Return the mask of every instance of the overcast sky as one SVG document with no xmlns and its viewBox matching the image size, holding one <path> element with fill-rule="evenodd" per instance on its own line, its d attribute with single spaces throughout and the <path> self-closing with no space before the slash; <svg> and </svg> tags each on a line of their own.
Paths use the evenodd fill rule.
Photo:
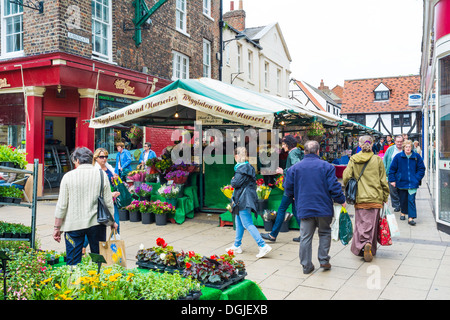
<svg viewBox="0 0 450 320">
<path fill-rule="evenodd" d="M 243 6 L 246 13 L 246 27 L 264 26 L 278 21 L 292 58 L 291 67 L 292 77 L 298 80 L 303 80 L 316 87 L 320 84 L 321 78 L 330 89 L 338 84 L 344 86 L 344 80 L 419 74 L 421 54 L 423 0 L 261 0 L 243 0 Z M 230 0 L 223 0 L 223 9 L 224 13 L 230 10 Z M 239 0 L 234 0 L 235 9 L 239 8 Z"/>
</svg>

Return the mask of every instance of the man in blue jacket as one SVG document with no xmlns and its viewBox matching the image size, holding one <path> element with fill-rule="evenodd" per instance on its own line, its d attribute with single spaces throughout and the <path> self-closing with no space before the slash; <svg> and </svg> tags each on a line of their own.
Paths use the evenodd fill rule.
<svg viewBox="0 0 450 320">
<path fill-rule="evenodd" d="M 131 167 L 132 157 L 130 152 L 126 149 L 123 147 L 125 146 L 123 142 L 118 142 L 116 146 L 118 152 L 116 156 L 115 174 L 119 175 L 120 178 L 124 181 L 126 181 L 127 174 L 131 171 Z"/>
<path fill-rule="evenodd" d="M 315 269 L 312 263 L 312 240 L 316 228 L 318 228 L 319 240 L 318 258 L 320 263 L 320 267 L 328 270 L 331 268 L 329 252 L 331 243 L 331 224 L 334 212 L 333 207 L 333 201 L 341 204 L 345 207 L 345 197 L 341 185 L 336 178 L 334 166 L 319 158 L 319 151 L 320 147 L 317 141 L 307 141 L 305 144 L 305 154 L 304 159 L 291 167 L 287 175 L 285 185 L 285 191 L 288 196 L 293 196 L 296 204 L 296 213 L 301 220 L 300 231 L 300 247 L 299 256 L 304 275 L 310 273 Z"/>
</svg>

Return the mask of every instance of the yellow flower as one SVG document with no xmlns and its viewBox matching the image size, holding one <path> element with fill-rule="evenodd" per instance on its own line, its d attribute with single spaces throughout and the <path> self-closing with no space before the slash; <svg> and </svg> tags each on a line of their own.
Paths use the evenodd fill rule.
<svg viewBox="0 0 450 320">
<path fill-rule="evenodd" d="M 57 283 L 55 283 L 55 286 L 57 289 L 61 289 L 60 285 Z"/>
<path fill-rule="evenodd" d="M 107 275 L 110 273 L 111 273 L 112 269 L 113 268 L 109 268 L 103 271 L 103 273 Z"/>
<path fill-rule="evenodd" d="M 96 271 L 92 270 L 88 271 L 88 273 L 91 277 L 92 276 L 96 275 Z"/>
</svg>

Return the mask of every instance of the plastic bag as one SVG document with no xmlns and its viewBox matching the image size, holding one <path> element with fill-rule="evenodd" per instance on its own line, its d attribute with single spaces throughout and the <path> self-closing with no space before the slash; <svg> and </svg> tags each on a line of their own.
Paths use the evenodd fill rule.
<svg viewBox="0 0 450 320">
<path fill-rule="evenodd" d="M 339 241 L 339 220 L 340 214 L 342 207 L 342 205 L 338 204 L 334 204 L 334 216 L 333 221 L 331 227 L 331 234 L 332 240 L 337 241 Z"/>
<path fill-rule="evenodd" d="M 396 219 L 395 215 L 392 213 L 391 212 L 385 204 L 385 213 L 390 232 L 391 237 L 398 237 L 400 236 L 400 232 Z"/>
<path fill-rule="evenodd" d="M 352 222 L 349 215 L 347 211 L 344 207 L 342 207 L 339 218 L 339 240 L 340 238 L 342 244 L 346 245 L 351 241 L 353 234 L 353 227 Z"/>
</svg>

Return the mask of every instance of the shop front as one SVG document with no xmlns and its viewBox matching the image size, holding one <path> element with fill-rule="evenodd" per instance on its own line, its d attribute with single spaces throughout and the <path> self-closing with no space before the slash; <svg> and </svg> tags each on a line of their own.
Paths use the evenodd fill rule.
<svg viewBox="0 0 450 320">
<path fill-rule="evenodd" d="M 39 186 L 38 196 L 57 192 L 61 178 L 65 173 L 73 168 L 69 158 L 71 152 L 77 146 L 85 146 L 93 150 L 98 147 L 105 146 L 112 151 L 114 147 L 114 136 L 121 137 L 128 128 L 124 127 L 107 130 L 96 130 L 89 128 L 88 120 L 108 110 L 120 108 L 149 95 L 170 83 L 170 81 L 161 79 L 108 64 L 63 53 L 53 53 L 15 59 L 0 62 L 0 143 L 26 149 L 28 162 L 33 164 L 33 159 L 38 159 L 42 166 L 39 170 L 43 184 Z"/>
<path fill-rule="evenodd" d="M 433 202 L 433 207 L 439 229 L 450 234 L 450 26 L 448 17 L 450 16 L 450 0 L 436 0 L 432 1 L 424 1 L 424 23 L 422 47 L 421 76 L 421 89 L 423 100 L 424 128 L 424 156 L 427 167 L 427 174 L 426 179 Z"/>
</svg>

